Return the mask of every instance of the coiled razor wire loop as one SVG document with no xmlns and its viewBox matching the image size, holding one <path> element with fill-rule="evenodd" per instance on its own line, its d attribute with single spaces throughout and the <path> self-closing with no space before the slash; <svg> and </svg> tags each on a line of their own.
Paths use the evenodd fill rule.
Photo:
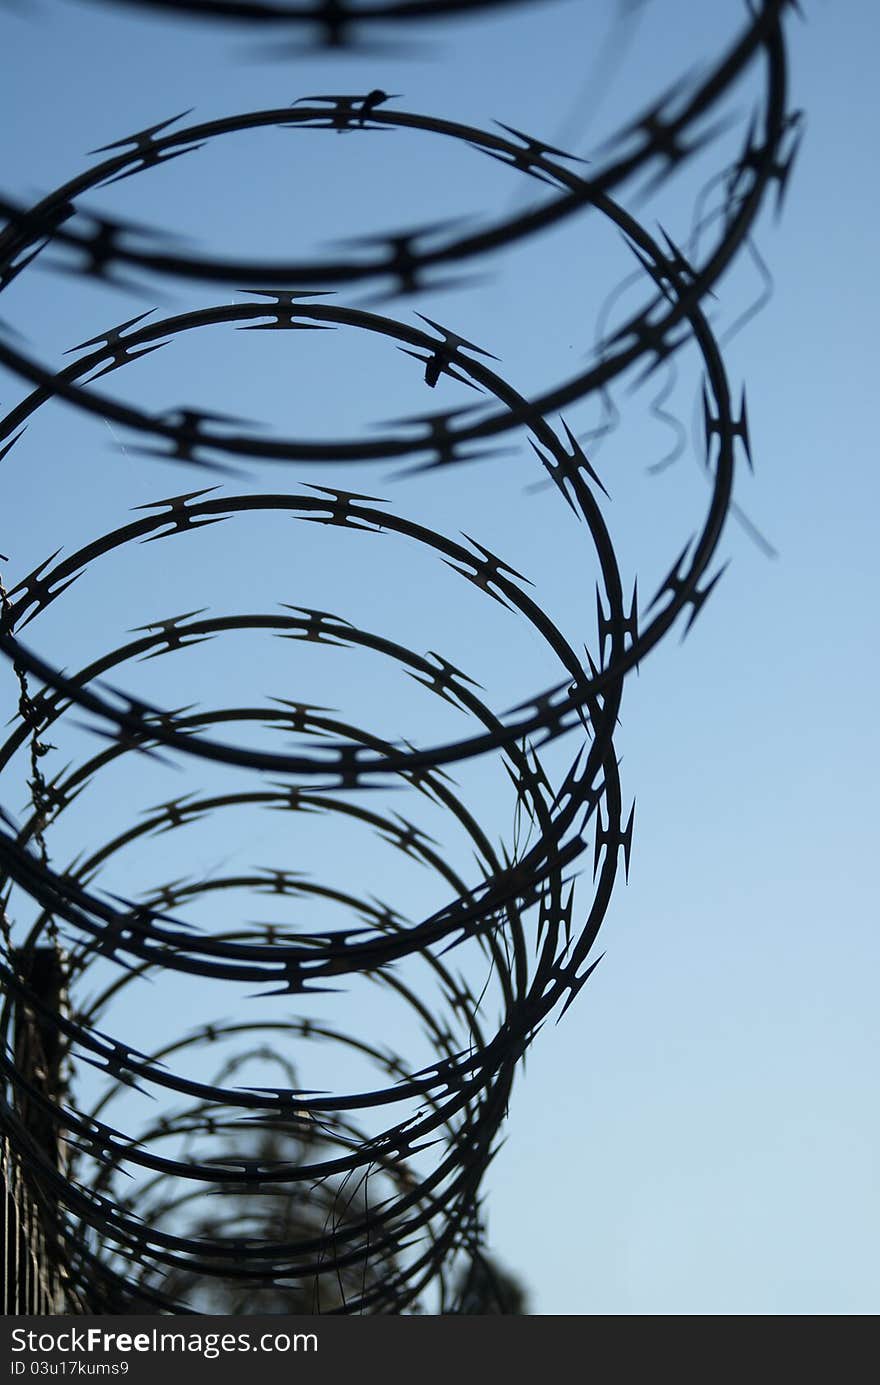
<svg viewBox="0 0 880 1385">
<path fill-rule="evenodd" d="M 604 388 L 641 358 L 660 364 L 688 339 L 688 333 L 675 335 L 691 301 L 700 301 L 716 282 L 751 229 L 769 183 L 784 187 L 797 146 L 796 118 L 786 112 L 784 52 L 779 22 L 780 0 L 772 0 L 712 77 L 699 87 L 675 119 L 654 108 L 625 134 L 642 134 L 635 152 L 588 180 L 550 156 L 562 152 L 514 130 L 508 138 L 449 121 L 385 109 L 383 92 L 351 97 L 305 98 L 306 104 L 209 122 L 173 132 L 168 120 L 115 143 L 124 151 L 68 183 L 24 214 L 7 205 L 10 225 L 0 238 L 0 286 L 29 264 L 76 213 L 75 200 L 90 191 L 194 151 L 219 135 L 266 127 L 361 132 L 385 128 L 414 129 L 452 137 L 566 192 L 562 198 L 498 226 L 430 249 L 421 245 L 422 232 L 384 234 L 374 257 L 315 264 L 256 265 L 170 257 L 151 257 L 126 249 L 111 230 L 112 255 L 105 240 L 112 224 L 100 219 L 97 232 L 104 238 L 100 270 L 107 274 L 115 264 L 239 284 L 294 283 L 297 290 L 263 292 L 279 301 L 279 326 L 305 285 L 347 283 L 391 276 L 403 287 L 422 284 L 427 270 L 511 244 L 589 206 L 601 211 L 647 256 L 651 276 L 660 291 L 654 301 L 618 329 L 595 365 L 530 403 L 533 410 L 546 415 Z M 723 236 L 702 267 L 692 266 L 671 241 L 663 249 L 645 244 L 641 226 L 610 199 L 610 190 L 659 157 L 666 173 L 700 149 L 708 135 L 684 138 L 743 68 L 764 40 L 768 57 L 768 82 L 762 137 L 751 126 L 743 151 L 730 173 L 730 204 Z M 31 410 L 45 398 L 39 390 L 50 390 L 96 414 L 164 438 L 175 455 L 199 461 L 206 448 L 270 459 L 347 461 L 388 459 L 428 450 L 437 465 L 481 455 L 466 448 L 528 421 L 528 412 L 507 410 L 466 424 L 442 415 L 423 423 L 419 449 L 411 436 L 332 441 L 314 449 L 238 438 L 205 437 L 206 419 L 155 420 L 95 393 L 76 388 L 76 367 L 58 376 L 0 339 L 0 362 L 40 387 L 35 396 L 7 416 L 0 427 L 0 442 L 11 448 Z M 127 322 L 106 333 L 114 352 L 104 369 L 123 363 L 134 344 L 125 334 Z M 671 265 L 688 284 L 688 291 L 670 306 L 663 292 Z M 669 309 L 658 321 L 652 321 L 658 304 Z M 88 241 L 71 239 L 86 253 Z M 410 436 L 414 423 L 400 420 Z"/>
<path fill-rule="evenodd" d="M 4 808 L 0 823 L 3 1128 L 39 1188 L 75 1294 L 97 1311 L 185 1312 L 232 1284 L 243 1308 L 295 1302 L 301 1312 L 458 1311 L 455 1265 L 482 1252 L 481 1180 L 498 1145 L 516 1068 L 544 1021 L 568 1008 L 598 963 L 593 951 L 622 862 L 628 872 L 634 817 L 624 804 L 613 737 L 626 679 L 685 613 L 690 626 L 721 574 L 711 571 L 728 512 L 740 450 L 751 460 L 744 399 L 737 409 L 703 301 L 752 231 L 769 188 L 783 192 L 799 137 L 798 117 L 788 112 L 781 0 L 757 8 L 744 34 L 672 117 L 667 99 L 628 129 L 638 147 L 589 179 L 569 167 L 566 154 L 506 126 L 504 135 L 388 108 L 386 94 L 305 98 L 303 103 L 173 130 L 169 120 L 106 148 L 111 157 L 26 211 L 6 202 L 0 246 L 0 290 L 53 244 L 81 255 L 75 271 L 113 281 L 115 270 L 249 284 L 248 298 L 153 320 L 145 313 L 73 348 L 83 354 L 59 372 L 0 338 L 0 362 L 34 388 L 0 423 L 3 456 L 42 406 L 54 398 L 135 432 L 138 453 L 225 471 L 239 461 L 405 461 L 418 471 L 492 455 L 486 440 L 519 429 L 575 521 L 599 572 L 597 657 L 577 652 L 510 563 L 470 537 L 463 542 L 397 513 L 375 497 L 327 486 L 239 496 L 202 488 L 140 506 L 136 517 L 3 588 L 0 646 L 22 690 L 19 714 L 0 749 L 0 774 L 25 750 L 32 762 L 30 817 L 19 825 Z M 355 132 L 397 127 L 456 139 L 560 190 L 555 201 L 476 233 L 392 233 L 362 241 L 349 261 L 261 266 L 138 248 L 123 225 L 79 210 L 81 196 L 236 132 L 270 127 Z M 437 653 L 424 654 L 376 629 L 309 607 L 167 617 L 130 632 L 134 637 L 73 670 L 59 668 L 20 634 L 83 576 L 137 546 L 227 522 L 261 525 L 271 514 L 373 536 L 443 565 L 518 619 L 553 661 L 557 678 L 498 714 L 472 677 Z M 184 337 L 227 328 L 284 331 L 342 328 L 416 359 L 430 387 L 444 376 L 481 390 L 480 409 L 430 414 L 368 439 L 271 438 L 180 406 L 153 413 L 93 389 L 94 381 Z M 418 327 L 361 306 L 323 302 L 325 286 L 388 282 L 398 295 L 429 286 L 431 269 L 462 263 L 588 209 L 623 233 L 651 300 L 599 345 L 595 360 L 575 377 L 529 399 L 494 369 L 495 356 L 429 318 Z M 647 607 L 625 585 L 602 508 L 603 482 L 557 409 L 606 390 L 623 372 L 665 364 L 688 342 L 701 359 L 709 498 L 702 520 Z M 467 734 L 420 743 L 390 738 L 326 709 L 291 700 L 168 709 L 129 691 L 132 663 L 222 639 L 232 661 L 237 639 L 256 632 L 362 654 L 396 670 L 470 720 Z M 427 870 L 439 903 L 411 919 L 354 885 L 300 874 L 295 860 L 154 885 L 136 899 L 104 885 L 148 839 L 259 808 L 367 831 Z M 758 51 L 766 54 L 766 93 L 736 164 L 724 171 L 720 237 L 699 264 L 666 237 L 660 242 L 610 194 L 659 157 L 665 174 L 706 143 L 696 128 Z M 244 983 L 293 1002 L 355 986 L 413 1017 L 432 1056 L 425 1066 L 345 1024 L 293 1014 L 200 1021 L 144 1050 L 117 1036 L 136 984 L 169 985 L 178 975 L 194 984 Z M 61 869 L 51 858 L 45 835 L 103 773 L 165 757 L 230 773 L 230 784 L 161 803 Z M 490 754 L 507 773 L 527 839 L 500 847 L 446 771 Z M 191 924 L 185 911 L 243 894 L 343 909 L 351 922 L 343 928 L 256 922 L 232 928 Z M 88 1102 L 37 1079 L 15 1046 L 20 1015 L 62 1049 L 74 1071 L 97 1070 L 100 1093 Z M 350 793 L 398 787 L 442 813 L 470 845 L 476 878 L 406 816 Z M 49 778 L 40 763 L 49 740 L 83 714 L 102 747 Z M 71 1008 L 38 993 L 21 959 L 48 945 L 64 954 Z M 363 1085 L 305 1088 L 299 1060 L 312 1049 L 345 1074 L 353 1062 L 371 1072 Z M 439 2 L 336 9 L 344 22 L 465 8 Z M 594 862 L 591 900 L 576 899 L 574 876 L 589 842 Z M 15 948 L 8 911 L 20 896 L 37 914 Z M 306 747 L 268 749 L 245 738 L 255 726 L 276 736 L 297 735 Z M 28 1111 L 53 1132 L 64 1159 L 36 1137 Z M 563 773 L 544 763 L 560 744 L 568 745 Z M 205 2 L 187 8 L 227 16 L 233 7 Z M 238 6 L 242 17 L 279 18 L 259 6 Z M 490 984 L 498 1012 L 491 1023 L 482 1002 Z M 291 6 L 284 17 L 315 18 L 316 8 Z M 461 967 L 479 962 L 477 986 Z M 161 1099 L 146 1114 L 139 1096 Z"/>
<path fill-rule="evenodd" d="M 360 29 L 367 31 L 381 25 L 383 33 L 394 24 L 409 28 L 421 21 L 456 18 L 485 11 L 512 10 L 526 3 L 547 5 L 553 0 L 300 0 L 213 0 L 170 0 L 108 0 L 114 5 L 166 13 L 170 11 L 199 19 L 245 23 L 258 27 L 306 29 L 314 36 L 314 46 L 328 48 L 363 47 Z"/>
<path fill-rule="evenodd" d="M 739 159 L 731 170 L 731 212 L 752 218 L 768 180 L 785 189 L 793 152 L 782 148 L 791 117 L 787 112 L 785 60 L 780 17 L 789 0 L 771 0 L 709 76 L 689 91 L 675 88 L 610 142 L 611 149 L 631 146 L 587 178 L 576 177 L 549 158 L 552 154 L 570 163 L 572 155 L 501 123 L 502 136 L 453 121 L 388 109 L 388 94 L 378 90 L 363 95 L 305 97 L 283 110 L 251 113 L 163 135 L 182 116 L 157 124 L 95 152 L 132 148 L 57 191 L 30 210 L 0 200 L 0 212 L 10 220 L 10 238 L 2 252 L 23 266 L 30 252 L 47 233 L 77 256 L 72 271 L 114 282 L 114 270 L 256 287 L 355 285 L 389 279 L 394 292 L 408 294 L 432 286 L 430 273 L 509 246 L 577 213 L 652 167 L 660 179 L 698 153 L 715 133 L 699 125 L 764 49 L 767 71 L 762 113 L 756 112 Z M 195 150 L 200 143 L 223 134 L 270 126 L 351 133 L 382 129 L 415 129 L 459 140 L 547 185 L 562 188 L 564 196 L 478 231 L 458 231 L 459 219 L 352 239 L 353 257 L 313 262 L 226 260 L 169 249 L 140 247 L 130 241 L 163 239 L 160 232 L 78 209 L 76 199 L 95 188 Z M 742 240 L 742 227 L 728 227 L 724 241 L 703 271 L 703 292 L 711 286 Z M 86 220 L 89 230 L 78 226 L 76 216 Z"/>
</svg>

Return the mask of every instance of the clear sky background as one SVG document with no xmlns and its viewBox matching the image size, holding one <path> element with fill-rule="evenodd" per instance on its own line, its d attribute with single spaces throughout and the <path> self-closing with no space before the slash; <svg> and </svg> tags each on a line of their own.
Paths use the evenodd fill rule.
<svg viewBox="0 0 880 1385">
<path fill-rule="evenodd" d="M 487 1177 L 490 1246 L 530 1286 L 534 1312 L 546 1314 L 853 1314 L 878 1310 L 878 1212 L 876 783 L 877 353 L 876 5 L 856 0 L 845 7 L 814 3 L 788 23 L 793 98 L 808 124 L 781 222 L 765 217 L 757 239 L 775 280 L 771 302 L 725 352 L 733 388 L 747 381 L 756 477 L 741 476 L 736 498 L 779 554 L 772 560 L 731 520 L 721 548 L 732 564 L 684 645 L 674 634 L 627 685 L 620 739 L 624 793 L 638 800 L 630 885 L 619 884 L 602 935 L 606 958 L 561 1025 L 542 1030 L 513 1096 L 505 1146 Z M 487 125 L 495 117 L 588 155 L 598 141 L 739 31 L 743 6 L 653 0 L 622 25 L 617 6 L 560 0 L 424 31 L 424 56 L 262 58 L 242 30 L 169 22 L 73 0 L 45 0 L 26 14 L 0 14 L 2 186 L 20 197 L 47 190 L 82 168 L 85 151 L 192 106 L 198 118 L 281 104 L 311 93 L 387 88 L 408 108 Z M 514 173 L 434 138 L 269 133 L 235 138 L 92 198 L 91 204 L 191 234 L 214 251 L 313 254 L 332 236 L 517 205 L 525 191 Z M 300 600 L 413 637 L 474 671 L 502 709 L 555 674 L 497 612 L 455 599 L 406 558 L 292 549 L 288 530 L 239 527 L 235 522 L 181 556 L 160 544 L 109 583 L 86 578 L 28 632 L 61 661 L 107 646 L 106 632 L 197 607 Z M 312 333 L 292 361 L 287 336 L 238 338 L 176 345 L 106 382 L 119 396 L 168 405 L 191 402 L 270 419 L 278 431 L 354 436 L 369 422 L 460 400 L 453 388 L 432 399 L 391 350 Z M 593 217 L 493 261 L 491 281 L 417 305 L 502 357 L 501 370 L 524 391 L 554 381 L 591 345 L 596 312 L 628 265 L 617 233 Z M 388 466 L 256 473 L 244 488 L 283 488 L 310 479 L 389 496 L 400 510 L 482 538 L 530 577 L 570 638 L 594 639 L 593 569 L 552 496 L 524 494 L 535 473 L 522 450 L 509 458 L 387 488 Z M 3 464 L 0 544 L 15 579 L 51 552 L 123 522 L 128 506 L 210 483 L 196 473 L 119 454 L 100 423 L 53 404 Z M 645 471 L 670 445 L 647 391 L 617 398 L 625 420 L 595 458 L 614 500 L 608 514 L 624 573 L 652 593 L 698 522 L 709 493 L 692 450 L 658 478 Z M 144 300 L 33 270 L 4 295 L 3 316 L 26 330 L 47 359 L 144 307 Z M 414 911 L 426 907 L 417 876 L 352 844 L 346 867 Z M 113 784 L 58 834 L 59 859 L 86 834 L 109 835 L 114 819 Z M 683 241 L 701 174 L 695 169 L 649 207 Z M 745 261 L 722 286 L 716 318 L 721 332 L 760 291 L 760 277 Z M 503 835 L 509 807 L 491 773 L 473 767 L 470 791 Z M 203 671 L 234 697 L 255 669 L 245 658 L 233 667 L 209 646 Z M 368 715 L 395 717 L 379 676 L 344 690 Z M 289 843 L 273 822 L 241 858 L 277 864 Z M 696 363 L 685 356 L 674 400 L 689 425 L 700 381 Z M 152 1000 L 126 1015 L 125 1035 L 144 1042 L 164 1022 Z M 227 291 L 175 285 L 175 305 L 228 301 Z M 335 706 L 333 676 L 315 662 L 305 693 Z M 757 86 L 754 72 L 728 105 L 742 119 Z M 161 840 L 160 881 L 178 864 L 172 835 Z M 231 857 L 239 845 L 212 837 L 201 849 Z M 191 786 L 179 780 L 133 810 Z M 18 383 L 2 380 L 3 404 L 19 397 Z M 382 1025 L 366 1003 L 348 1015 Z M 341 856 L 326 841 L 315 860 Z"/>
</svg>

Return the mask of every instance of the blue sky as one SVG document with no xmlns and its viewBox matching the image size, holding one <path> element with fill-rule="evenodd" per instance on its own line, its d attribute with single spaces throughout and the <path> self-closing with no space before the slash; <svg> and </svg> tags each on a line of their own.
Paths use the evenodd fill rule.
<svg viewBox="0 0 880 1385">
<path fill-rule="evenodd" d="M 602 935 L 606 958 L 561 1025 L 542 1030 L 513 1096 L 505 1145 L 487 1179 L 490 1244 L 531 1288 L 535 1312 L 572 1314 L 867 1313 L 877 1311 L 878 1178 L 875 828 L 876 574 L 875 270 L 874 266 L 877 7 L 863 0 L 839 10 L 815 2 L 789 24 L 793 103 L 807 111 L 806 136 L 780 223 L 766 216 L 757 239 L 775 280 L 771 303 L 725 351 L 731 381 L 747 383 L 756 476 L 741 476 L 736 498 L 780 554 L 770 561 L 732 521 L 721 548 L 731 564 L 687 642 L 672 636 L 627 685 L 620 736 L 624 793 L 638 800 L 631 881 L 619 884 Z M 21 197 L 53 186 L 83 167 L 85 151 L 191 106 L 198 118 L 289 102 L 300 95 L 381 87 L 401 94 L 400 107 L 487 125 L 494 117 L 589 154 L 603 136 L 739 30 L 744 7 L 653 0 L 615 41 L 615 7 L 560 0 L 427 31 L 428 57 L 257 60 L 247 34 L 118 13 L 108 6 L 48 0 L 30 18 L 2 15 L 3 186 Z M 28 632 L 63 659 L 105 647 L 105 635 L 179 610 L 292 600 L 430 639 L 487 685 L 501 708 L 552 677 L 521 630 L 447 587 L 412 555 L 294 543 L 288 527 L 234 524 L 178 555 L 164 544 L 83 581 Z M 524 192 L 514 174 L 441 140 L 270 133 L 231 139 L 91 201 L 197 238 L 214 250 L 314 253 L 332 236 L 517 205 Z M 301 343 L 221 335 L 179 344 L 108 381 L 120 395 L 156 404 L 203 403 L 316 435 L 349 433 L 426 404 L 395 352 L 342 335 Z M 490 282 L 426 301 L 423 309 L 502 357 L 501 371 L 523 390 L 550 382 L 591 345 L 596 311 L 627 265 L 618 234 L 595 219 L 494 260 Z M 243 488 L 279 488 L 314 479 L 390 497 L 401 511 L 480 537 L 526 573 L 570 637 L 594 637 L 593 572 L 585 549 L 548 493 L 525 494 L 535 469 L 518 454 L 424 481 L 388 482 L 388 467 L 255 472 Z M 190 469 L 144 463 L 98 422 L 51 405 L 3 464 L 4 516 L 0 545 L 16 578 L 49 553 L 123 522 L 129 506 L 208 483 Z M 697 523 L 709 494 L 692 450 L 659 478 L 645 473 L 670 442 L 650 413 L 650 391 L 620 396 L 623 426 L 596 454 L 624 572 L 652 591 Z M 140 309 L 145 300 L 32 271 L 5 296 L 3 312 L 50 358 Z M 211 645 L 187 689 L 248 690 L 253 673 L 280 688 L 288 646 L 269 658 L 253 647 L 234 667 Z M 426 897 L 419 877 L 351 839 L 346 868 L 415 911 Z M 112 830 L 115 794 L 133 793 L 121 777 L 57 833 L 59 856 Z M 280 826 L 259 821 L 248 838 L 199 841 L 206 870 L 212 853 L 267 861 L 291 846 Z M 684 239 L 700 177 L 694 170 L 643 211 Z M 467 789 L 503 835 L 508 807 L 491 767 L 473 766 Z M 744 263 L 722 284 L 716 317 L 721 331 L 761 286 Z M 168 1022 L 175 989 L 124 1016 L 136 1042 Z M 394 723 L 398 708 L 380 672 L 355 690 L 366 713 Z M 131 862 L 134 874 L 173 870 L 184 850 L 169 836 Z M 304 662 L 301 675 L 311 701 L 334 701 L 336 671 Z M 689 423 L 700 378 L 688 355 L 674 399 Z M 176 284 L 175 304 L 226 302 L 227 291 Z M 316 839 L 293 844 L 329 868 L 341 846 Z M 753 78 L 729 102 L 742 121 L 756 89 Z M 157 693 L 168 685 L 164 659 L 142 670 Z M 367 1001 L 355 1000 L 364 1026 L 383 1023 Z M 2 380 L 3 403 L 18 398 L 19 385 Z M 405 704 L 413 732 L 424 708 Z M 460 400 L 449 386 L 438 407 Z"/>
</svg>

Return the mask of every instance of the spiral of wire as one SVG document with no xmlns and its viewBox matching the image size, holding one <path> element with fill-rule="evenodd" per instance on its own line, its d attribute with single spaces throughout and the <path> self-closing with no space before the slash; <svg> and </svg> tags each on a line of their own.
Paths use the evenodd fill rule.
<svg viewBox="0 0 880 1385">
<path fill-rule="evenodd" d="M 4 794 L 1 830 L 4 1132 L 27 1169 L 72 1303 L 100 1312 L 289 1309 L 337 1313 L 461 1312 L 459 1266 L 483 1254 L 482 1181 L 501 1140 L 517 1070 L 546 1020 L 563 1016 L 597 965 L 596 940 L 633 847 L 634 807 L 624 794 L 614 740 L 626 678 L 675 627 L 689 629 L 722 573 L 716 562 L 739 465 L 752 462 L 744 395 L 731 386 L 707 302 L 751 237 L 767 196 L 783 196 L 802 128 L 788 101 L 784 32 L 790 0 L 763 0 L 727 52 L 626 127 L 591 166 L 509 125 L 488 129 L 399 108 L 387 92 L 302 97 L 292 104 L 189 125 L 182 115 L 110 142 L 90 166 L 32 206 L 0 201 L 0 294 L 35 263 L 98 285 L 211 285 L 217 301 L 172 314 L 146 311 L 81 342 L 61 368 L 31 350 L 4 319 L 0 363 L 23 391 L 0 421 L 0 456 L 6 457 L 48 408 L 125 431 L 128 458 L 200 468 L 223 481 L 155 499 L 1 587 L 0 648 L 18 704 L 0 751 L 0 784 L 24 763 L 31 802 L 21 818 Z M 356 137 L 393 129 L 475 150 L 543 186 L 545 201 L 474 228 L 456 220 L 354 236 L 311 261 L 224 258 L 87 208 L 89 195 L 242 133 L 305 130 Z M 380 617 L 361 622 L 293 602 L 155 617 L 100 647 L 78 664 L 51 651 L 74 582 L 114 584 L 130 560 L 146 587 L 171 538 L 194 570 L 208 529 L 235 568 L 243 526 L 313 524 L 365 583 L 378 544 L 416 563 L 422 583 L 461 578 L 490 622 L 503 610 L 534 654 L 527 667 L 551 671 L 504 707 L 445 655 L 391 635 Z M 355 436 L 282 435 L 234 416 L 187 406 L 153 407 L 117 392 L 117 372 L 157 351 L 233 331 L 337 331 L 372 353 L 399 348 L 422 387 L 456 382 L 480 403 L 404 417 Z M 528 397 L 506 379 L 496 354 L 429 316 L 391 315 L 349 298 L 365 290 L 396 301 L 453 286 L 489 256 L 590 216 L 624 239 L 640 303 L 608 327 L 615 285 L 592 353 L 575 373 Z M 696 353 L 708 489 L 705 513 L 649 602 L 624 578 L 608 518 L 607 489 L 589 449 L 559 413 L 593 399 L 608 410 L 615 382 L 671 370 L 685 348 Z M 584 621 L 572 642 L 513 564 L 476 538 L 445 532 L 374 496 L 328 483 L 234 490 L 245 464 L 392 465 L 457 486 L 460 464 L 492 457 L 522 438 L 554 498 Z M 436 733 L 410 733 L 410 719 L 344 685 L 351 706 L 341 713 L 294 696 L 229 701 L 221 675 L 212 705 L 178 705 L 137 682 L 140 667 L 212 643 L 222 671 L 274 636 L 289 656 L 370 662 L 439 712 Z M 753 67 L 764 75 L 737 157 L 713 176 L 689 246 L 652 231 L 618 199 L 647 174 L 654 189 L 714 141 L 719 103 Z M 154 844 L 178 859 L 193 827 L 218 838 L 269 810 L 285 825 L 284 855 L 268 865 L 200 870 L 157 884 Z M 326 43 L 341 43 L 358 25 L 479 8 L 480 3 L 236 5 L 175 5 L 208 16 L 317 22 Z M 391 853 L 386 876 L 415 864 L 430 883 L 412 917 L 363 888 L 341 845 L 333 878 L 306 872 L 314 832 L 340 844 L 370 833 Z M 512 828 L 502 836 L 456 777 L 486 765 L 505 782 Z M 211 785 L 136 811 L 137 786 L 173 766 Z M 101 781 L 112 784 L 112 831 L 94 844 L 85 805 Z M 148 987 L 154 1044 L 135 1042 L 127 1026 Z M 271 902 L 279 918 L 247 920 L 240 900 Z M 66 865 L 52 846 L 59 833 L 84 845 Z M 456 836 L 454 853 L 420 825 L 429 820 Z M 77 753 L 61 771 L 53 756 L 67 736 Z M 154 873 L 137 894 L 124 884 L 145 868 Z M 584 609 L 585 572 L 598 575 Z"/>
</svg>

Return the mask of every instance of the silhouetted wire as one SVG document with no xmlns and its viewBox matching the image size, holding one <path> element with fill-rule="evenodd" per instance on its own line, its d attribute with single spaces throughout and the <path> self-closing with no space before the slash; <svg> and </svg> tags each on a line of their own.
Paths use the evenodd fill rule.
<svg viewBox="0 0 880 1385">
<path fill-rule="evenodd" d="M 6 455 L 45 405 L 55 400 L 125 429 L 128 452 L 236 475 L 246 461 L 395 461 L 421 472 L 497 454 L 487 440 L 518 429 L 583 539 L 583 563 L 597 567 L 595 643 L 572 646 L 511 563 L 468 535 L 453 538 L 394 511 L 375 497 L 329 486 L 236 495 L 212 486 L 162 498 L 65 556 L 56 553 L 2 592 L 0 647 L 15 675 L 20 705 L 0 750 L 0 773 L 26 756 L 31 800 L 23 820 L 0 808 L 2 1133 L 38 1191 L 69 1298 L 96 1312 L 278 1311 L 272 1304 L 342 1314 L 421 1311 L 462 1312 L 484 1259 L 481 1182 L 499 1146 L 517 1067 L 545 1021 L 563 1016 L 601 959 L 594 949 L 622 865 L 628 875 L 636 805 L 625 806 L 613 738 L 627 677 L 685 616 L 687 633 L 722 574 L 715 561 L 728 515 L 747 523 L 732 496 L 737 467 L 752 460 L 745 394 L 731 389 L 719 348 L 764 304 L 773 284 L 752 236 L 769 191 L 783 197 L 801 130 L 788 105 L 782 18 L 790 0 L 767 0 L 703 81 L 677 86 L 615 138 L 616 155 L 587 178 L 563 151 L 505 125 L 500 133 L 393 109 L 387 92 L 305 97 L 293 105 L 175 129 L 179 116 L 95 151 L 109 156 L 29 209 L 2 203 L 0 291 L 57 247 L 66 271 L 108 284 L 153 275 L 248 286 L 247 298 L 162 318 L 146 312 L 81 342 L 61 372 L 35 358 L 10 326 L 0 331 L 0 362 L 33 388 L 0 422 L 0 455 Z M 322 610 L 292 606 L 216 615 L 202 609 L 154 619 L 79 668 L 60 667 L 21 634 L 83 575 L 112 555 L 223 522 L 240 526 L 273 514 L 369 536 L 440 563 L 520 621 L 553 662 L 556 677 L 499 714 L 470 674 L 384 634 Z M 236 131 L 275 127 L 353 132 L 397 127 L 459 141 L 552 188 L 553 202 L 475 231 L 450 220 L 359 238 L 352 257 L 277 266 L 184 254 L 166 234 L 80 208 L 81 197 Z M 203 328 L 287 331 L 341 329 L 415 359 L 429 389 L 443 377 L 480 391 L 480 406 L 406 417 L 364 438 L 275 438 L 239 419 L 175 404 L 157 414 L 94 389 L 94 381 Z M 601 307 L 591 362 L 573 378 L 527 399 L 500 374 L 493 353 L 428 317 L 417 325 L 355 305 L 323 301 L 327 285 L 388 285 L 400 296 L 439 286 L 430 271 L 459 266 L 585 211 L 604 218 L 632 252 L 633 270 Z M 248 705 L 158 707 L 137 693 L 137 663 L 221 639 L 232 661 L 238 636 L 256 633 L 371 654 L 470 719 L 458 738 L 391 739 L 330 709 L 279 699 Z M 604 481 L 558 410 L 595 395 L 602 412 L 591 441 L 608 437 L 620 414 L 611 386 L 661 375 L 648 407 L 675 442 L 651 470 L 662 470 L 683 453 L 686 430 L 669 408 L 684 346 L 696 352 L 702 376 L 698 447 L 711 492 L 703 516 L 650 601 L 623 580 L 604 510 Z M 303 876 L 289 863 L 166 880 L 131 898 L 101 883 L 128 848 L 245 807 L 358 825 L 430 872 L 442 902 L 409 919 L 354 885 Z M 109 1033 L 138 984 L 175 976 L 260 987 L 256 999 L 320 996 L 357 983 L 410 1014 L 433 1054 L 427 1067 L 343 1023 L 274 1013 L 197 1023 L 145 1051 Z M 739 158 L 703 188 L 686 251 L 662 230 L 655 236 L 611 195 L 649 170 L 662 182 L 708 144 L 707 118 L 758 55 L 767 75 Z M 148 810 L 62 869 L 50 857 L 48 831 L 106 770 L 138 768 L 143 759 L 244 771 L 222 790 L 186 792 Z M 477 0 L 269 6 L 193 0 L 174 9 L 204 17 L 321 22 L 325 42 L 343 43 L 362 22 L 417 19 L 483 7 Z M 208 931 L 181 917 L 189 905 L 211 905 L 239 892 L 344 908 L 345 928 L 255 923 Z M 514 791 L 513 838 L 499 847 L 448 772 L 486 754 L 496 757 Z M 762 275 L 762 296 L 718 339 L 703 306 L 743 248 Z M 365 790 L 406 790 L 463 832 L 477 867 L 471 877 L 416 823 Z M 311 1046 L 370 1067 L 370 1086 L 327 1092 L 300 1087 L 301 1058 Z M 84 721 L 98 748 L 51 776 L 43 767 L 53 735 Z M 64 962 L 69 1005 L 40 991 L 27 964 L 44 950 Z M 23 1055 L 20 1034 L 41 1035 L 64 1056 L 54 1081 Z M 98 1072 L 101 1095 L 78 1102 L 68 1072 Z M 36 917 L 14 946 L 10 910 L 27 899 Z M 156 1099 L 140 1126 L 128 1112 L 132 1092 Z M 277 750 L 246 739 L 254 727 L 279 736 Z M 648 298 L 616 320 L 630 287 Z M 279 1085 L 246 1086 L 254 1066 Z M 565 770 L 550 769 L 550 750 L 565 746 Z M 592 845 L 589 900 L 580 871 Z M 210 1081 L 198 1060 L 218 1050 Z M 703 210 L 719 187 L 721 206 Z"/>
</svg>

